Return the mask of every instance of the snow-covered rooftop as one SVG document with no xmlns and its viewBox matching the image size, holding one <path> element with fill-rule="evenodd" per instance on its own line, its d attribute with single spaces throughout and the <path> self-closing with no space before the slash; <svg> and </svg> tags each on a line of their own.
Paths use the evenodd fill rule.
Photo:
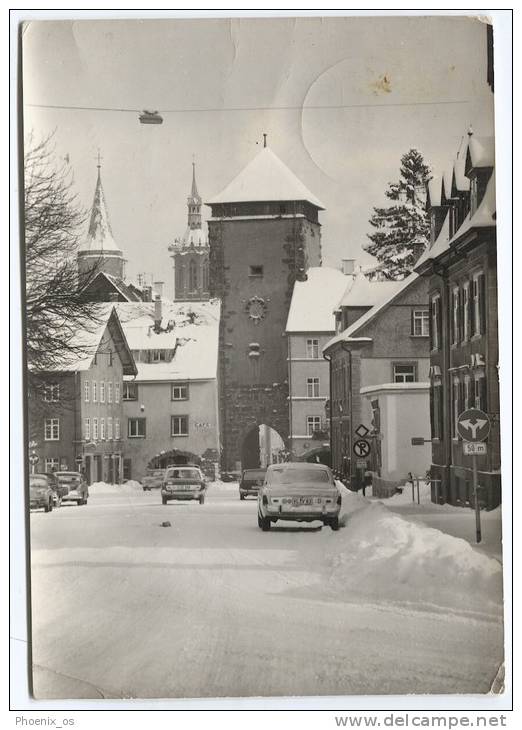
<svg viewBox="0 0 522 730">
<path fill-rule="evenodd" d="M 440 176 L 433 176 L 428 183 L 428 188 L 429 202 L 430 206 L 440 206 L 441 202 L 442 181 Z"/>
<path fill-rule="evenodd" d="M 337 335 L 328 342 L 323 349 L 323 352 L 338 342 L 345 341 L 370 341 L 370 338 L 364 337 L 357 337 L 357 332 L 387 306 L 402 292 L 412 284 L 418 277 L 417 273 L 412 273 L 402 281 L 385 282 L 388 286 L 384 297 L 370 309 L 366 312 L 344 331 Z"/>
<path fill-rule="evenodd" d="M 495 146 L 494 137 L 477 137 L 473 135 L 470 138 L 468 146 L 472 168 L 481 167 L 493 167 L 495 163 Z"/>
<path fill-rule="evenodd" d="M 353 281 L 348 284 L 342 297 L 338 304 L 339 307 L 350 306 L 373 306 L 384 299 L 394 291 L 397 285 L 396 281 L 372 281 L 367 278 L 361 270 L 356 275 Z"/>
<path fill-rule="evenodd" d="M 124 331 L 131 350 L 168 350 L 175 351 L 173 359 L 169 362 L 145 363 L 137 361 L 138 374 L 136 380 L 145 381 L 212 379 L 217 375 L 218 342 L 220 311 L 220 300 L 200 302 L 173 302 L 162 300 L 162 327 L 165 331 L 158 333 L 154 332 L 155 302 L 123 303 L 115 304 Z"/>
<path fill-rule="evenodd" d="M 434 258 L 445 251 L 449 245 L 449 209 L 446 214 L 438 236 L 432 247 L 425 250 L 416 263 L 415 268 L 419 267 L 426 261 Z"/>
<path fill-rule="evenodd" d="M 321 210 L 325 208 L 318 199 L 275 154 L 270 148 L 266 146 L 247 165 L 220 193 L 209 200 L 207 204 L 232 203 L 265 201 L 307 201 Z"/>
<path fill-rule="evenodd" d="M 295 283 L 286 326 L 286 332 L 335 332 L 335 322 L 334 311 L 349 282 L 354 277 L 345 275 L 340 270 L 328 267 L 312 267 L 307 271 L 308 281 Z"/>
<path fill-rule="evenodd" d="M 114 240 L 109 218 L 107 206 L 101 180 L 100 168 L 98 168 L 98 174 L 87 236 L 80 250 L 83 251 L 122 251 Z"/>
</svg>

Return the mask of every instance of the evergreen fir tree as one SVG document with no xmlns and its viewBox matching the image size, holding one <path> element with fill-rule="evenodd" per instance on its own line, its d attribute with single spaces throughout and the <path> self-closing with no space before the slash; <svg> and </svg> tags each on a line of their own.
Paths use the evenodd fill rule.
<svg viewBox="0 0 522 730">
<path fill-rule="evenodd" d="M 411 272 L 416 261 L 428 245 L 430 225 L 429 218 L 425 209 L 427 183 L 431 176 L 429 168 L 424 162 L 422 155 L 415 149 L 411 149 L 401 157 L 400 181 L 389 185 L 384 195 L 395 203 L 387 208 L 375 208 L 369 222 L 377 231 L 368 235 L 370 242 L 363 245 L 364 250 L 377 258 L 380 263 L 374 273 L 387 279 L 400 280 Z"/>
</svg>

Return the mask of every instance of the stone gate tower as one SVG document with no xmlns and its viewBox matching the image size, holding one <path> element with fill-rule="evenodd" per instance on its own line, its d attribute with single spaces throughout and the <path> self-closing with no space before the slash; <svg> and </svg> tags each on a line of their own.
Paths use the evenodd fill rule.
<svg viewBox="0 0 522 730">
<path fill-rule="evenodd" d="M 324 209 L 320 202 L 266 145 L 237 177 L 218 195 L 209 201 L 212 214 L 209 221 L 210 271 L 210 295 L 222 299 L 219 368 L 220 410 L 222 442 L 222 469 L 235 469 L 240 461 L 245 466 L 256 466 L 247 456 L 252 453 L 252 434 L 262 423 L 274 428 L 288 445 L 289 441 L 289 421 L 287 347 L 285 330 L 294 282 L 305 280 L 307 268 L 321 265 L 319 210 Z"/>
</svg>

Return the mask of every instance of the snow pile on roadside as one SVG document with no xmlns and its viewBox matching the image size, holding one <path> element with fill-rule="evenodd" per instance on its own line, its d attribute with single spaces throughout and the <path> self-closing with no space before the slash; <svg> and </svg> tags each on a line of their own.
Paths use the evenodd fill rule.
<svg viewBox="0 0 522 730">
<path fill-rule="evenodd" d="M 389 511 L 383 503 L 371 501 L 345 490 L 340 520 L 346 528 L 335 535 L 332 546 L 336 553 L 331 556 L 332 573 L 329 584 L 340 597 L 355 598 L 359 595 L 379 601 L 431 605 L 458 610 L 482 613 L 498 613 L 502 602 L 502 568 L 499 562 L 476 550 L 467 542 L 420 523 L 411 521 Z"/>
<path fill-rule="evenodd" d="M 417 485 L 415 482 L 414 497 L 414 501 L 412 498 L 412 488 L 411 483 L 406 483 L 401 486 L 402 493 L 397 493 L 388 498 L 384 498 L 383 501 L 387 504 L 389 503 L 395 506 L 401 504 L 412 504 L 413 502 L 417 503 Z M 420 504 L 431 503 L 431 489 L 430 482 L 426 482 L 422 480 L 419 483 Z M 381 499 L 383 498 L 371 497 L 374 499 Z M 366 491 L 371 493 L 371 488 Z"/>
<path fill-rule="evenodd" d="M 94 483 L 89 486 L 89 492 L 92 494 L 119 494 L 132 493 L 142 490 L 142 485 L 138 482 L 134 480 L 129 480 L 120 485 L 116 484 L 111 484 L 103 482 L 98 482 Z"/>
</svg>

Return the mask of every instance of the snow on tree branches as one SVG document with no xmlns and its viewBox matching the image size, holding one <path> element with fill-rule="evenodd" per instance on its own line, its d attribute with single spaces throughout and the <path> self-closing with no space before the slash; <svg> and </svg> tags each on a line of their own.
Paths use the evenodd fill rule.
<svg viewBox="0 0 522 730">
<path fill-rule="evenodd" d="M 411 272 L 416 261 L 426 248 L 429 241 L 429 218 L 425 209 L 426 197 L 426 186 L 431 176 L 429 167 L 425 164 L 422 155 L 415 149 L 411 149 L 401 157 L 400 179 L 397 183 L 390 183 L 384 195 L 395 204 L 384 208 L 374 207 L 369 223 L 377 230 L 367 235 L 371 241 L 363 245 L 364 250 L 377 258 L 379 263 L 373 273 L 387 279 L 400 280 Z"/>
</svg>

